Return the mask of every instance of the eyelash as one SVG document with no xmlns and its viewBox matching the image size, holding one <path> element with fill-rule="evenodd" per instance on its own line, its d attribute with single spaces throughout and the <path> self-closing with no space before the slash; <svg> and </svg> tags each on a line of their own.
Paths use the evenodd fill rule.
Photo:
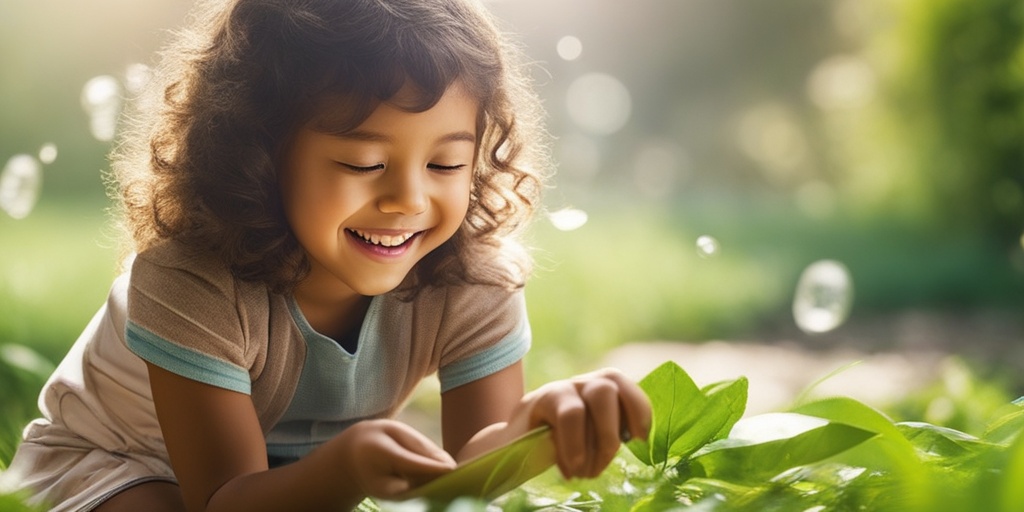
<svg viewBox="0 0 1024 512">
<path fill-rule="evenodd" d="M 340 163 L 345 167 L 355 172 L 364 173 L 372 172 L 384 169 L 385 165 L 381 163 L 371 166 L 357 166 L 345 163 Z M 452 166 L 447 166 L 436 164 L 428 164 L 426 168 L 434 170 L 449 172 L 459 170 L 465 167 L 465 164 L 454 165 Z"/>
</svg>

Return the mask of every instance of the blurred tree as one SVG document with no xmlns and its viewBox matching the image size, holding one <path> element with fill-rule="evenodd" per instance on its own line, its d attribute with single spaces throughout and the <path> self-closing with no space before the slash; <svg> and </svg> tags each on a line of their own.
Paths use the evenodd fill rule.
<svg viewBox="0 0 1024 512">
<path fill-rule="evenodd" d="M 880 99 L 863 118 L 868 132 L 855 135 L 864 143 L 854 143 L 862 154 L 851 158 L 850 190 L 854 198 L 883 215 L 897 213 L 938 230 L 981 233 L 995 238 L 1001 245 L 1018 244 L 1024 225 L 1024 2 L 1017 0 L 881 0 L 874 4 L 883 15 L 869 32 L 865 55 L 879 74 Z"/>
</svg>

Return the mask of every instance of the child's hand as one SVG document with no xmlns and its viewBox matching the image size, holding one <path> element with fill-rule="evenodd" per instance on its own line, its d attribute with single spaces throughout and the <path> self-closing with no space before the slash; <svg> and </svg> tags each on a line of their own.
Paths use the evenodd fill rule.
<svg viewBox="0 0 1024 512">
<path fill-rule="evenodd" d="M 385 499 L 394 497 L 455 468 L 456 462 L 451 456 L 425 436 L 408 425 L 392 420 L 367 420 L 352 425 L 334 440 L 339 443 L 339 455 L 348 467 L 348 473 L 353 481 L 366 495 Z"/>
<path fill-rule="evenodd" d="M 645 393 L 633 382 L 616 369 L 604 369 L 565 380 L 549 383 L 526 395 L 512 422 L 528 421 L 528 429 L 544 424 L 550 424 L 557 452 L 557 463 L 563 477 L 597 477 L 614 457 L 622 441 L 632 438 L 646 439 L 651 425 L 651 408 Z"/>
</svg>

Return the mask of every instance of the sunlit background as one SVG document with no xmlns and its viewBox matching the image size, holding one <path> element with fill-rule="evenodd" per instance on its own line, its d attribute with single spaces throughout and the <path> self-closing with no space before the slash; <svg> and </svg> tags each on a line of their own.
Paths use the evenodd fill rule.
<svg viewBox="0 0 1024 512">
<path fill-rule="evenodd" d="M 1024 9 L 1018 0 L 494 0 L 488 3 L 532 59 L 536 84 L 549 111 L 558 171 L 529 240 L 535 251 L 538 272 L 527 288 L 536 344 L 526 363 L 532 384 L 613 363 L 637 374 L 667 358 L 676 358 L 693 376 L 713 379 L 750 373 L 752 406 L 770 409 L 812 381 L 855 361 L 865 361 L 832 379 L 862 391 L 883 387 L 868 399 L 897 407 L 911 389 L 955 388 L 965 374 L 998 388 L 998 398 L 1020 395 L 1024 355 Z M 102 179 L 123 103 L 147 78 L 155 49 L 186 18 L 188 3 L 182 0 L 5 1 L 0 4 L 0 340 L 11 373 L 57 362 L 104 298 L 115 272 L 116 241 Z M 956 409 L 930 398 L 913 410 L 946 424 Z M 24 395 L 35 393 L 38 382 L 12 378 Z"/>
</svg>

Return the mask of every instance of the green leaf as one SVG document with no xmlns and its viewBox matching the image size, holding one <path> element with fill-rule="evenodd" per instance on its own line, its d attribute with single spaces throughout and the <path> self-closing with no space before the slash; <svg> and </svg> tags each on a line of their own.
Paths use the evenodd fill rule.
<svg viewBox="0 0 1024 512">
<path fill-rule="evenodd" d="M 983 437 L 987 441 L 998 444 L 1004 445 L 1008 445 L 1016 439 L 1024 428 L 1024 408 L 1017 405 L 1013 405 L 1009 407 L 1009 412 L 1001 416 L 989 424 Z"/>
<path fill-rule="evenodd" d="M 461 497 L 470 497 L 491 500 L 521 485 L 528 480 L 538 475 L 555 464 L 555 450 L 549 427 L 544 426 L 535 429 L 506 445 L 476 457 L 459 465 L 456 469 L 404 494 L 400 499 L 405 500 L 421 498 L 436 502 L 450 502 Z"/>
<path fill-rule="evenodd" d="M 645 464 L 654 465 L 667 463 L 670 457 L 670 447 L 694 421 L 707 399 L 685 371 L 674 362 L 670 361 L 659 366 L 640 381 L 639 385 L 646 393 L 651 403 L 653 418 L 652 427 L 647 441 L 635 440 L 627 443 L 627 447 Z"/>
<path fill-rule="evenodd" d="M 651 402 L 653 414 L 653 423 L 648 441 L 636 440 L 627 443 L 627 448 L 641 461 L 650 466 L 660 465 L 666 466 L 686 457 L 712 440 L 722 437 L 743 414 L 746 405 L 748 384 L 745 378 L 720 382 L 699 389 L 686 372 L 674 362 L 669 361 L 661 365 L 640 381 L 639 385 L 647 394 Z"/>
<path fill-rule="evenodd" d="M 740 420 L 745 412 L 748 395 L 749 382 L 745 376 L 734 380 L 723 381 L 706 386 L 701 390 L 711 401 L 717 403 L 717 407 L 721 407 L 731 412 L 719 429 L 709 441 L 716 440 L 726 437 L 736 422 Z"/>
<path fill-rule="evenodd" d="M 688 429 L 673 442 L 669 449 L 669 454 L 674 458 L 684 459 L 710 442 L 724 437 L 742 416 L 745 410 L 747 399 L 748 380 L 742 377 L 734 381 L 726 382 L 707 388 L 710 392 L 707 396 L 707 400 L 700 414 Z"/>
<path fill-rule="evenodd" d="M 1002 502 L 1001 510 L 1009 511 L 1016 510 L 1024 510 L 1024 488 L 1021 484 L 1024 480 L 1024 436 L 1018 436 L 1007 452 L 1008 458 L 1003 471 L 1002 491 L 1000 495 Z"/>
<path fill-rule="evenodd" d="M 875 432 L 839 423 L 830 423 L 822 419 L 793 413 L 773 413 L 753 417 L 738 422 L 730 437 L 710 444 L 694 454 L 686 464 L 686 470 L 692 475 L 727 480 L 733 482 L 756 482 L 766 480 L 786 470 L 825 459 L 859 444 L 875 436 Z"/>
<path fill-rule="evenodd" d="M 915 446 L 919 452 L 931 457 L 947 458 L 958 457 L 978 453 L 992 448 L 996 445 L 957 430 L 921 422 L 903 422 L 895 425 L 903 436 Z"/>
<path fill-rule="evenodd" d="M 842 423 L 878 433 L 879 435 L 839 455 L 831 460 L 889 473 L 897 484 L 897 492 L 893 492 L 893 499 L 898 502 L 893 508 L 897 510 L 928 510 L 937 505 L 931 478 L 932 472 L 922 461 L 913 444 L 905 438 L 892 421 L 882 413 L 856 400 L 845 397 L 834 397 L 813 402 L 796 407 L 792 411 L 826 419 L 834 423 Z"/>
</svg>

